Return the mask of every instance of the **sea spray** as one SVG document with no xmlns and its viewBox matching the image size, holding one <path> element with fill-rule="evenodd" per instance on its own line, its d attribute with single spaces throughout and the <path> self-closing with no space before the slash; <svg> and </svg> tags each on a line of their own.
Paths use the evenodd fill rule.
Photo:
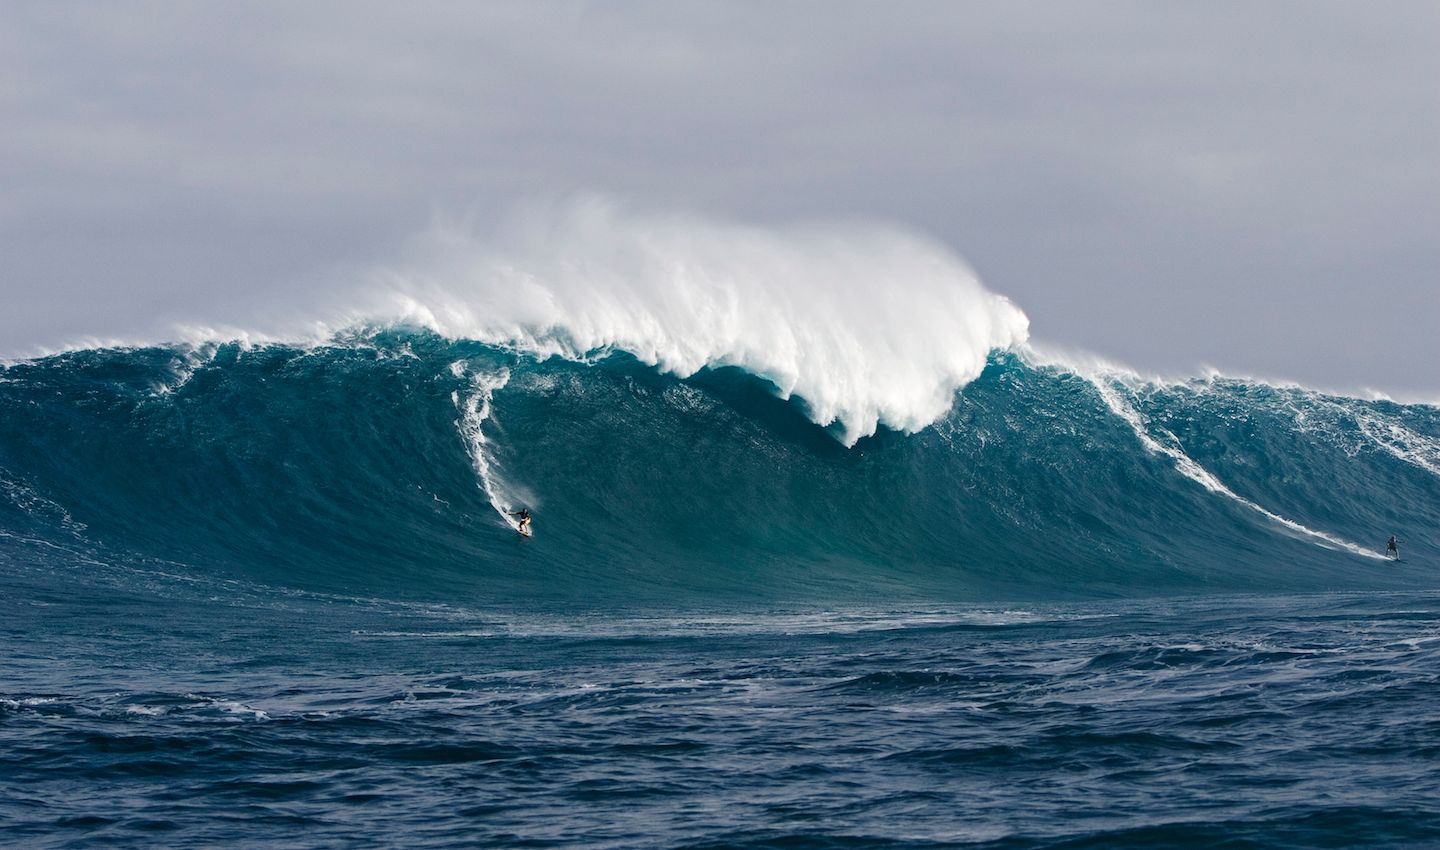
<svg viewBox="0 0 1440 850">
<path fill-rule="evenodd" d="M 638 212 L 596 196 L 580 196 L 557 204 L 524 206 L 493 231 L 442 223 L 414 240 L 406 255 L 382 269 L 297 287 L 289 296 L 219 313 L 213 304 L 171 304 L 170 314 L 183 318 L 160 343 L 317 346 L 375 329 L 426 329 L 452 340 L 471 340 L 540 358 L 556 355 L 580 361 L 618 350 L 684 379 L 706 368 L 736 366 L 771 383 L 781 398 L 799 398 L 810 420 L 833 429 L 846 446 L 882 426 L 913 433 L 933 423 L 949 410 L 955 391 L 981 374 L 990 353 L 1021 343 L 1028 338 L 1028 319 L 1008 298 L 988 291 L 962 259 L 938 241 L 895 225 L 854 221 L 757 226 L 684 213 Z M 153 334 L 129 338 L 116 328 L 102 342 L 91 340 L 74 347 L 80 350 L 157 344 Z"/>
<path fill-rule="evenodd" d="M 621 350 L 682 378 L 702 369 L 733 365 L 773 383 L 782 397 L 799 396 L 816 424 L 839 423 L 842 441 L 849 446 L 881 425 L 912 433 L 934 422 L 949 409 L 955 391 L 979 375 L 990 352 L 1025 341 L 1029 321 L 1009 300 L 986 290 L 963 261 L 937 243 L 918 235 L 879 225 L 835 224 L 772 229 L 717 222 L 691 216 L 633 214 L 604 200 L 590 199 L 555 208 L 536 208 L 498 236 L 478 237 L 459 229 L 439 230 L 416 247 L 413 264 L 385 277 L 394 302 L 374 311 L 454 338 L 473 339 L 534 354 L 581 358 L 596 351 Z"/>
</svg>

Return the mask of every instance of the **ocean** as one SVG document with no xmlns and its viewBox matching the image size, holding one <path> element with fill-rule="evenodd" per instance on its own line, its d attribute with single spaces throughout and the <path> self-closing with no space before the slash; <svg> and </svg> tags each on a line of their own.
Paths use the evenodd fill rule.
<svg viewBox="0 0 1440 850">
<path fill-rule="evenodd" d="M 677 371 L 615 346 L 570 356 L 390 326 L 303 344 L 225 342 L 83 349 L 3 365 L 0 381 L 0 843 L 20 847 L 570 847 L 661 848 L 1440 847 L 1440 587 L 1433 560 L 1440 524 L 1440 409 L 1216 375 L 1168 381 L 1041 357 L 1022 345 L 992 349 L 939 405 L 867 395 L 787 383 L 740 358 Z M 506 512 L 525 505 L 534 513 L 534 538 L 520 538 Z M 1386 558 L 1388 536 L 1399 537 L 1401 561 Z"/>
</svg>

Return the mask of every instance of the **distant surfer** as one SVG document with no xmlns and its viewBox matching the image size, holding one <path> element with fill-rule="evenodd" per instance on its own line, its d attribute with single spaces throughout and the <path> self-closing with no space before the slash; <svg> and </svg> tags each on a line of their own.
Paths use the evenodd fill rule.
<svg viewBox="0 0 1440 850">
<path fill-rule="evenodd" d="M 524 536 L 530 536 L 531 532 L 530 526 L 531 522 L 531 515 L 527 508 L 523 508 L 518 511 L 510 512 L 510 515 L 518 518 L 517 531 Z"/>
<path fill-rule="evenodd" d="M 1386 551 L 1394 560 L 1399 561 L 1398 542 L 1395 536 L 1393 534 L 1386 543 Z"/>
</svg>

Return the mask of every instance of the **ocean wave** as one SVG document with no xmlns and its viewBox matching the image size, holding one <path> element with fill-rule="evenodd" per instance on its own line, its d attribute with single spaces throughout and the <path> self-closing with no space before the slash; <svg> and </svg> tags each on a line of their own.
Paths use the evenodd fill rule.
<svg viewBox="0 0 1440 850">
<path fill-rule="evenodd" d="M 0 400 L 0 556 L 61 561 L 81 543 L 88 563 L 149 559 L 218 575 L 316 590 L 483 600 L 545 599 L 580 605 L 688 597 L 730 600 L 990 599 L 1399 587 L 1423 584 L 1440 489 L 1426 452 L 1440 436 L 1440 410 L 1331 396 L 1241 381 L 1147 382 L 996 351 L 935 424 L 909 435 L 885 428 L 847 448 L 844 429 L 819 427 L 806 407 L 778 396 L 772 384 L 734 366 L 703 368 L 683 379 L 621 353 L 574 362 L 413 330 L 347 336 L 320 347 L 222 345 L 81 351 L 5 366 Z M 537 512 L 535 538 L 519 539 L 504 513 L 523 505 Z M 1377 551 L 1392 532 L 1401 538 L 1405 563 L 1382 564 Z"/>
<path fill-rule="evenodd" d="M 412 242 L 404 257 L 388 266 L 298 286 L 285 303 L 274 298 L 217 316 L 212 304 L 171 304 L 167 314 L 188 317 L 175 326 L 127 337 L 117 331 L 52 351 L 158 346 L 186 352 L 213 351 L 218 344 L 315 346 L 364 337 L 368 329 L 425 330 L 454 341 L 475 341 L 536 357 L 559 356 L 583 362 L 620 351 L 683 379 L 703 369 L 736 366 L 771 383 L 783 398 L 797 397 L 812 422 L 837 426 L 837 436 L 849 446 L 883 426 L 912 432 L 931 425 L 948 411 L 953 393 L 980 374 L 991 351 L 1016 346 L 1028 338 L 1028 318 L 1011 300 L 987 290 L 964 261 L 938 241 L 895 225 L 855 221 L 761 227 L 690 214 L 639 212 L 591 194 L 518 209 L 493 231 L 461 223 L 439 224 Z M 195 366 L 193 355 L 181 353 L 157 382 L 157 389 L 183 384 Z"/>
</svg>

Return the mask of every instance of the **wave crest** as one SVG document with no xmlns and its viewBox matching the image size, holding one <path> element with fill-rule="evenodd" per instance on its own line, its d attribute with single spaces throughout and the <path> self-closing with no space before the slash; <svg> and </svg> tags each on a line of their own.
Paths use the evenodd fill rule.
<svg viewBox="0 0 1440 850">
<path fill-rule="evenodd" d="M 493 237 L 479 237 L 462 227 L 441 227 L 419 242 L 409 263 L 384 275 L 381 315 L 447 336 L 575 359 L 617 348 L 682 378 L 708 367 L 735 366 L 772 382 L 783 397 L 798 396 L 817 425 L 839 424 L 841 438 L 848 446 L 884 425 L 907 433 L 922 429 L 946 414 L 957 390 L 981 374 L 989 352 L 1025 342 L 1029 320 L 1014 303 L 985 289 L 963 260 L 931 239 L 885 226 L 854 223 L 767 229 L 676 215 L 638 215 L 605 200 L 591 198 L 560 205 L 528 209 Z"/>
</svg>

